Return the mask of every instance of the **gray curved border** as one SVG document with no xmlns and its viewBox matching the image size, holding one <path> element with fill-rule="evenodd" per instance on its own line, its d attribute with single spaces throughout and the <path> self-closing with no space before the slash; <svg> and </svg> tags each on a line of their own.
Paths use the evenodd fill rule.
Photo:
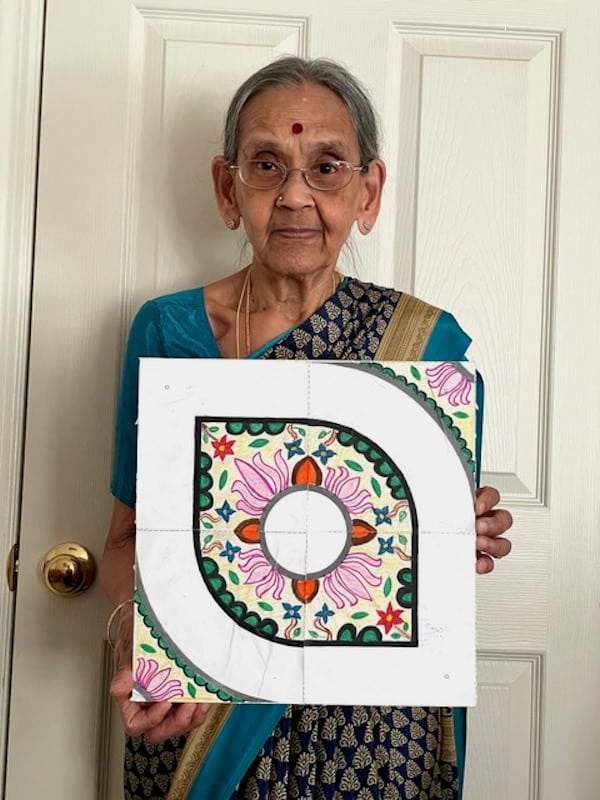
<svg viewBox="0 0 600 800">
<path fill-rule="evenodd" d="M 323 577 L 328 574 L 344 560 L 351 546 L 353 533 L 352 522 L 348 511 L 336 495 L 323 487 L 309 484 L 304 484 L 290 487 L 276 494 L 265 507 L 260 518 L 259 527 L 260 542 L 263 553 L 267 561 L 281 574 L 292 579 L 304 580 Z M 297 573 L 282 567 L 271 553 L 267 544 L 264 526 L 267 518 L 273 506 L 285 496 L 300 491 L 310 491 L 321 494 L 331 500 L 340 509 L 346 525 L 346 541 L 339 556 L 330 564 L 321 570 L 314 572 Z"/>
<path fill-rule="evenodd" d="M 243 700 L 248 702 L 261 703 L 265 703 L 265 700 L 258 697 L 244 694 L 228 686 L 217 680 L 200 668 L 194 663 L 177 647 L 172 639 L 164 630 L 164 628 L 158 619 L 150 602 L 143 586 L 140 568 L 136 560 L 136 590 L 139 594 L 146 609 L 152 617 L 155 627 L 160 629 L 161 637 L 168 643 L 169 647 L 190 669 L 210 683 L 218 687 L 229 694 L 236 700 Z M 145 624 L 142 618 L 142 624 Z"/>
</svg>

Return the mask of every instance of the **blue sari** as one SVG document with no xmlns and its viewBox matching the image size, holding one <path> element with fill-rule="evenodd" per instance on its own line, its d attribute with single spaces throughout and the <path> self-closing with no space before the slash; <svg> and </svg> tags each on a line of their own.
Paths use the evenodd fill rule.
<svg viewBox="0 0 600 800">
<path fill-rule="evenodd" d="M 182 756 L 183 737 L 161 746 L 150 746 L 142 739 L 129 741 L 126 757 L 126 800 L 146 797 L 179 800 L 272 800 L 292 796 L 305 800 L 369 800 L 381 797 L 424 797 L 457 800 L 461 797 L 466 735 L 465 709 L 436 709 L 383 707 L 250 705 L 211 708 L 214 719 L 189 738 Z M 305 321 L 252 353 L 249 358 L 364 360 L 399 358 L 442 361 L 463 361 L 470 339 L 449 314 L 395 291 L 346 278 L 332 297 Z M 132 325 L 124 367 L 117 425 L 115 467 L 111 490 L 118 499 L 131 507 L 135 506 L 137 386 L 139 357 L 222 358 L 206 314 L 202 288 L 154 299 L 143 306 Z M 406 339 L 400 348 L 393 346 L 398 337 Z M 173 786 L 171 779 L 178 762 L 177 778 Z M 156 775 L 154 789 L 148 773 Z M 479 408 L 483 403 L 479 384 Z"/>
</svg>

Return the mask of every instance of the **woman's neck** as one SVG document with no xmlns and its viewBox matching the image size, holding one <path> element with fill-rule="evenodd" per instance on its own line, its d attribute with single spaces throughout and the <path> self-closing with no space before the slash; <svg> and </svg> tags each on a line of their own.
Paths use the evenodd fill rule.
<svg viewBox="0 0 600 800">
<path fill-rule="evenodd" d="M 335 291 L 342 277 L 331 269 L 308 276 L 280 276 L 251 264 L 239 272 L 207 286 L 204 291 L 205 309 L 222 356 L 228 358 L 245 357 L 304 321 L 320 307 Z"/>
<path fill-rule="evenodd" d="M 300 323 L 313 313 L 334 293 L 340 280 L 339 275 L 331 269 L 324 269 L 311 275 L 278 275 L 255 264 L 251 264 L 247 269 L 250 273 L 247 288 L 249 292 L 249 312 L 258 320 L 261 316 L 279 317 L 285 325 L 282 332 L 292 325 Z"/>
</svg>

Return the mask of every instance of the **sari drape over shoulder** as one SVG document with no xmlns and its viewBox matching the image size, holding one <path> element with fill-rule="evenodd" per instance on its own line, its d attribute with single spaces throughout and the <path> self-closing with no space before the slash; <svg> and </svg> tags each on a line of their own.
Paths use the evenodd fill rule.
<svg viewBox="0 0 600 800">
<path fill-rule="evenodd" d="M 169 782 L 168 800 L 276 800 L 288 796 L 286 786 L 293 781 L 295 798 L 312 798 L 339 798 L 389 796 L 372 793 L 366 784 L 377 786 L 383 778 L 374 776 L 374 765 L 391 774 L 392 759 L 405 766 L 406 777 L 389 779 L 394 786 L 405 783 L 407 795 L 390 793 L 389 797 L 418 797 L 420 785 L 428 790 L 427 797 L 457 800 L 461 795 L 466 735 L 465 709 L 402 709 L 362 707 L 288 707 L 281 705 L 213 705 L 205 724 L 190 734 Z M 470 340 L 451 315 L 407 294 L 346 278 L 332 296 L 304 322 L 251 354 L 249 358 L 364 360 L 463 360 Z M 141 356 L 211 358 L 221 357 L 206 314 L 202 288 L 151 300 L 141 308 L 132 326 L 125 361 L 117 425 L 115 467 L 111 489 L 114 495 L 129 506 L 135 505 L 137 386 L 138 361 Z M 326 738 L 336 726 L 342 738 L 346 731 L 350 745 L 330 754 L 317 740 Z M 319 794 L 314 794 L 316 762 L 323 762 Z M 382 748 L 366 746 L 378 736 Z M 303 753 L 312 767 L 301 764 Z M 168 797 L 165 792 L 150 797 Z"/>
</svg>

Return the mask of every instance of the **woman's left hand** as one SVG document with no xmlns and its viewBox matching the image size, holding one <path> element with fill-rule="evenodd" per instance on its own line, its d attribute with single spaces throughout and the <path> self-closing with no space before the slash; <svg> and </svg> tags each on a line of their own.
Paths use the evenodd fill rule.
<svg viewBox="0 0 600 800">
<path fill-rule="evenodd" d="M 477 490 L 475 506 L 476 518 L 476 549 L 477 553 L 476 568 L 478 574 L 490 573 L 494 568 L 494 559 L 499 559 L 508 555 L 512 547 L 510 540 L 503 537 L 504 533 L 509 530 L 513 522 L 512 516 L 507 510 L 494 508 L 500 500 L 500 493 L 493 487 L 486 486 Z"/>
</svg>

